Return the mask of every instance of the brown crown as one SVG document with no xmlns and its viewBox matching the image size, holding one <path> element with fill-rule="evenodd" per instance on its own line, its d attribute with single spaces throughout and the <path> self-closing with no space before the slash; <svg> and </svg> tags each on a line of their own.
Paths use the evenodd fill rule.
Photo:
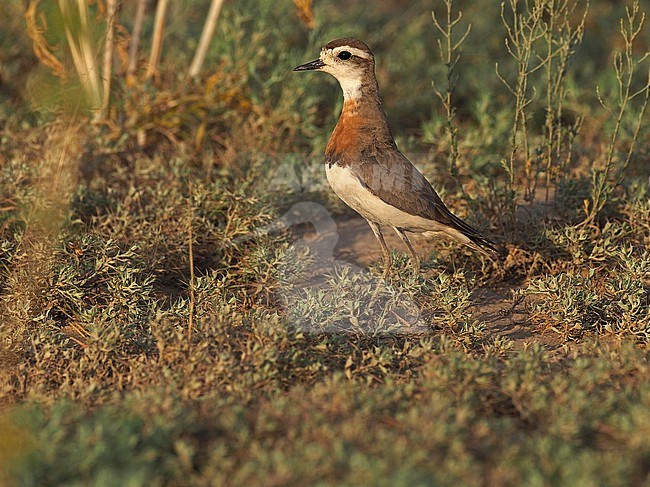
<svg viewBox="0 0 650 487">
<path fill-rule="evenodd" d="M 333 49 L 337 47 L 344 46 L 349 46 L 363 51 L 367 53 L 372 56 L 372 52 L 368 46 L 363 42 L 357 39 L 349 37 L 341 38 L 331 41 L 324 46 L 325 49 Z"/>
</svg>

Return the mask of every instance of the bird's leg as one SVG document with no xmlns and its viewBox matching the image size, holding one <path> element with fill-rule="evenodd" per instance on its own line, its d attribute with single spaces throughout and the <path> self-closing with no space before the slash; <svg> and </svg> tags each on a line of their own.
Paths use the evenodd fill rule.
<svg viewBox="0 0 650 487">
<path fill-rule="evenodd" d="M 397 234 L 406 245 L 411 256 L 414 274 L 417 276 L 420 272 L 420 259 L 417 253 L 413 247 L 407 235 L 402 229 L 397 227 L 393 227 L 393 228 Z"/>
<path fill-rule="evenodd" d="M 383 236 L 381 232 L 380 225 L 374 222 L 368 221 L 369 224 L 375 236 L 381 245 L 385 269 L 383 274 L 383 278 L 387 278 L 390 272 L 391 266 L 391 258 L 389 250 L 386 244 Z"/>
</svg>

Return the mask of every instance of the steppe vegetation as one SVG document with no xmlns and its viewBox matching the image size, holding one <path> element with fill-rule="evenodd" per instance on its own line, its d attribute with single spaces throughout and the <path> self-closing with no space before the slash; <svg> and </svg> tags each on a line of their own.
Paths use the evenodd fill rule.
<svg viewBox="0 0 650 487">
<path fill-rule="evenodd" d="M 156 2 L 13 0 L 0 3 L 0 485 L 650 485 L 650 125 L 648 121 L 650 25 L 648 1 L 560 0 L 376 1 L 249 0 Z M 448 241 L 418 243 L 425 265 L 421 276 L 413 276 L 402 248 L 395 250 L 395 269 L 388 282 L 381 281 L 380 249 L 326 185 L 321 156 L 342 104 L 338 84 L 324 75 L 297 75 L 290 69 L 316 57 L 323 43 L 341 36 L 359 37 L 374 49 L 385 107 L 400 148 L 414 160 L 453 210 L 495 238 L 505 251 L 498 263 Z M 138 50 L 129 41 L 141 30 Z"/>
</svg>

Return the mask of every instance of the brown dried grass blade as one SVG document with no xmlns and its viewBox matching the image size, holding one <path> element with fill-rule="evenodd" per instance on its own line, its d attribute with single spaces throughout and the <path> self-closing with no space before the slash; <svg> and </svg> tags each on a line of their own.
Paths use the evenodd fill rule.
<svg viewBox="0 0 650 487">
<path fill-rule="evenodd" d="M 54 48 L 50 46 L 44 35 L 48 28 L 46 19 L 43 13 L 39 15 L 37 11 L 40 0 L 32 0 L 24 14 L 27 28 L 27 33 L 33 43 L 33 49 L 36 56 L 42 63 L 52 69 L 53 73 L 58 77 L 67 81 L 67 72 L 64 66 L 56 57 L 53 53 Z"/>
</svg>

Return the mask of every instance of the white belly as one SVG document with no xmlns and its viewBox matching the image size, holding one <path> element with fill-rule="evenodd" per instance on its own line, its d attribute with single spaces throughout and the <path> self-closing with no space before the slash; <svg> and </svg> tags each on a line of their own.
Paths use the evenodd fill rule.
<svg viewBox="0 0 650 487">
<path fill-rule="evenodd" d="M 417 216 L 409 214 L 393 206 L 386 203 L 372 193 L 360 183 L 359 179 L 351 173 L 347 167 L 341 167 L 337 165 L 326 165 L 326 172 L 329 183 L 337 195 L 349 206 L 368 220 L 383 225 L 398 227 L 413 232 L 441 232 L 448 233 L 449 228 L 434 221 Z"/>
</svg>

